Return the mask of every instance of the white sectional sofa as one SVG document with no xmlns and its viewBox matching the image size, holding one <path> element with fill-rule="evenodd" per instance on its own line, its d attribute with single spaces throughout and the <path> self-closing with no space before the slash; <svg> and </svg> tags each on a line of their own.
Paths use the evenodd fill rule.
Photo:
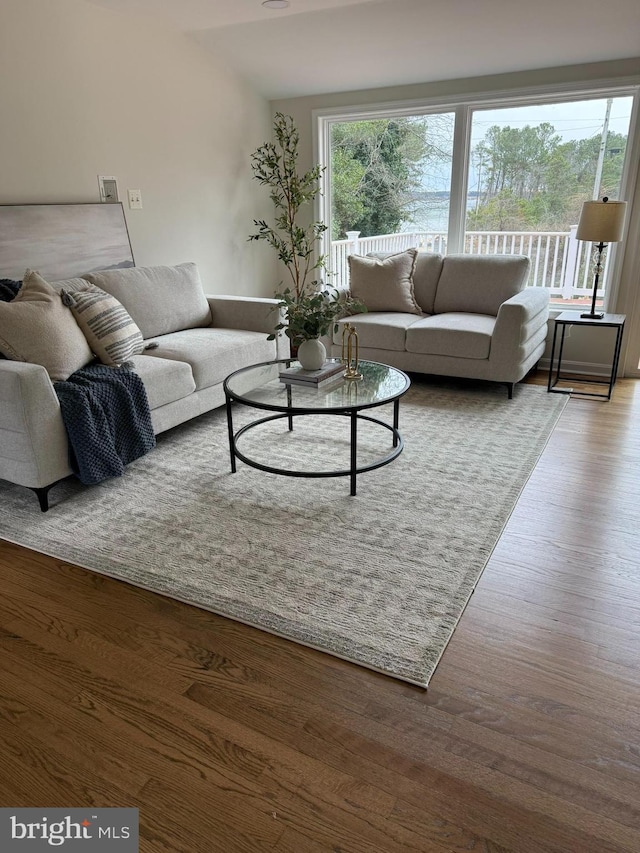
<svg viewBox="0 0 640 853">
<path fill-rule="evenodd" d="M 205 296 L 195 264 L 184 264 L 177 267 L 132 268 L 93 273 L 83 277 L 115 297 L 124 307 L 141 331 L 145 342 L 158 345 L 132 357 L 134 368 L 143 381 L 149 402 L 154 433 L 158 434 L 202 413 L 224 404 L 223 380 L 230 372 L 254 363 L 289 356 L 289 340 L 282 335 L 271 341 L 266 339 L 280 320 L 275 299 L 223 296 Z M 2 359 L 0 363 L 0 479 L 31 488 L 37 493 L 43 511 L 48 507 L 48 491 L 53 484 L 71 474 L 67 437 L 54 387 L 45 366 L 23 361 Z M 55 290 L 64 289 L 64 282 L 54 282 Z"/>
<path fill-rule="evenodd" d="M 530 264 L 526 256 L 494 255 L 478 256 L 458 254 L 443 256 L 411 249 L 394 255 L 378 254 L 365 257 L 353 256 L 349 259 L 351 293 L 363 301 L 369 311 L 341 320 L 332 340 L 331 355 L 341 354 L 343 324 L 349 322 L 357 328 L 360 358 L 390 364 L 406 371 L 494 381 L 506 385 L 511 399 L 514 385 L 530 371 L 543 354 L 548 327 L 548 292 L 538 288 L 525 288 Z"/>
</svg>

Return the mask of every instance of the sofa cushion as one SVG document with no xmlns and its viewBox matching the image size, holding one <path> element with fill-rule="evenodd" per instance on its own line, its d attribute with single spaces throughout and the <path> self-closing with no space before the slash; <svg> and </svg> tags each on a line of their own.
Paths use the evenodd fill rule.
<svg viewBox="0 0 640 853">
<path fill-rule="evenodd" d="M 153 357 L 153 355 L 142 354 L 134 356 L 131 360 L 135 371 L 143 381 L 151 410 L 155 409 L 188 396 L 195 391 L 195 383 L 190 365 L 180 361 Z"/>
<path fill-rule="evenodd" d="M 369 312 L 385 312 L 422 313 L 414 297 L 413 274 L 416 262 L 417 249 L 409 249 L 403 252 L 388 256 L 384 259 L 354 255 L 349 256 L 350 290 L 354 297 L 361 300 Z"/>
<path fill-rule="evenodd" d="M 394 351 L 404 351 L 407 329 L 420 320 L 415 313 L 380 312 L 361 314 L 346 318 L 338 323 L 339 329 L 333 334 L 333 343 L 337 346 L 342 346 L 342 331 L 345 323 L 349 323 L 356 328 L 359 347 L 373 348 Z"/>
<path fill-rule="evenodd" d="M 234 370 L 259 362 L 275 359 L 275 342 L 267 340 L 265 333 L 221 328 L 198 328 L 173 333 L 156 338 L 159 347 L 150 351 L 155 358 L 177 360 L 190 364 L 197 391 L 221 382 Z"/>
<path fill-rule="evenodd" d="M 489 357 L 493 330 L 496 322 L 496 317 L 478 314 L 449 312 L 445 314 L 438 314 L 418 320 L 407 329 L 406 340 L 406 351 L 432 355 L 453 356 L 458 358 L 485 359 Z"/>
<path fill-rule="evenodd" d="M 37 364 L 44 367 L 53 381 L 65 381 L 73 373 L 88 364 L 93 358 L 89 345 L 69 308 L 65 306 L 56 290 L 36 272 L 27 270 L 21 287 L 13 302 L 0 302 L 0 351 L 9 359 Z"/>
<path fill-rule="evenodd" d="M 497 315 L 500 305 L 525 288 L 530 263 L 526 256 L 492 255 L 477 256 L 461 254 L 453 254 L 445 257 L 434 303 L 435 313 L 458 312 Z"/>
<path fill-rule="evenodd" d="M 62 302 L 70 308 L 91 349 L 102 364 L 114 367 L 121 365 L 133 356 L 142 352 L 145 346 L 141 331 L 119 301 L 114 297 L 87 281 L 83 281 L 84 288 L 71 290 L 62 288 L 61 292 Z"/>
<path fill-rule="evenodd" d="M 204 293 L 197 268 L 194 263 L 184 263 L 173 267 L 163 266 L 102 271 L 86 274 L 83 278 L 115 297 L 126 309 L 140 329 L 145 339 L 185 329 L 206 326 L 211 323 L 211 312 Z"/>
</svg>

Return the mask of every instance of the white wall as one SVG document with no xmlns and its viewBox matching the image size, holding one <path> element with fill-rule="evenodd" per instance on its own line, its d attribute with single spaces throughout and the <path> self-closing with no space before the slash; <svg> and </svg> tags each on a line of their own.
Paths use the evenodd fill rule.
<svg viewBox="0 0 640 853">
<path fill-rule="evenodd" d="M 627 83 L 632 79 L 637 83 L 640 78 L 640 57 L 624 60 L 473 78 L 360 91 L 279 100 L 272 102 L 273 112 L 280 111 L 293 117 L 300 131 L 300 160 L 302 168 L 307 169 L 315 162 L 313 149 L 315 129 L 312 116 L 314 110 L 432 98 L 456 98 L 462 95 L 495 92 L 513 93 L 528 87 L 546 86 L 604 80 Z M 636 248 L 640 240 L 640 174 L 638 174 L 635 192 L 635 210 L 628 210 L 630 225 L 626 242 L 621 248 L 623 253 L 620 282 L 615 305 L 609 306 L 609 310 L 630 314 L 636 304 L 636 314 L 640 314 L 640 298 L 636 298 L 640 287 L 640 272 L 637 261 Z M 562 365 L 573 362 L 584 367 L 584 371 L 603 370 L 610 356 L 610 337 L 605 333 L 593 334 L 591 330 L 574 328 L 565 348 Z M 626 335 L 622 363 L 627 352 L 637 352 L 637 337 L 640 333 L 640 316 L 629 323 Z M 636 373 L 637 363 L 629 357 L 627 361 L 628 374 Z M 549 344 L 546 355 L 550 355 L 550 341 L 554 324 L 550 323 Z M 636 140 L 636 152 L 640 149 Z"/>
<path fill-rule="evenodd" d="M 196 261 L 208 292 L 272 295 L 276 282 L 276 265 L 268 246 L 246 242 L 254 219 L 271 215 L 269 195 L 252 180 L 249 154 L 272 134 L 269 104 L 189 38 L 141 18 L 127 16 L 75 0 L 1 0 L 0 11 L 0 203 L 75 202 L 99 201 L 97 174 L 116 175 L 138 266 Z M 126 188 L 142 190 L 143 210 L 128 210 Z"/>
</svg>

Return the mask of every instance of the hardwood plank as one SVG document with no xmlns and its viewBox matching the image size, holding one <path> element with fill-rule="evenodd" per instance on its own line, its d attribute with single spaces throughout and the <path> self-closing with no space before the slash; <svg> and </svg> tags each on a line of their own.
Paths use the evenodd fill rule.
<svg viewBox="0 0 640 853">
<path fill-rule="evenodd" d="M 33 594 L 40 596 L 43 592 L 42 573 L 46 572 L 47 581 L 46 590 L 47 601 L 68 608 L 69 585 L 82 589 L 82 610 L 74 609 L 74 628 L 85 629 L 115 643 L 121 648 L 127 648 L 145 655 L 154 632 L 152 621 L 145 619 L 159 610 L 157 600 L 148 607 L 144 598 L 135 599 L 124 595 L 121 600 L 122 608 L 110 608 L 108 620 L 101 618 L 105 597 L 112 598 L 123 585 L 120 581 L 79 568 L 6 542 L 6 547 L 0 551 L 0 574 L 25 590 L 24 599 L 29 600 Z M 165 653 L 161 645 L 156 644 L 153 659 L 157 662 L 170 659 L 176 656 L 171 652 Z M 5 619 L 0 601 L 0 620 Z M 7 612 L 6 619 L 11 621 L 13 612 Z"/>
<path fill-rule="evenodd" d="M 283 826 L 268 813 L 252 808 L 253 803 L 259 792 L 239 803 L 234 801 L 227 791 L 219 789 L 215 801 L 209 802 L 209 787 L 196 780 L 188 787 L 170 782 L 151 779 L 141 793 L 141 801 L 155 804 L 149 812 L 144 807 L 145 827 L 155 827 L 158 808 L 171 817 L 170 823 L 165 816 L 165 832 L 175 835 L 171 827 L 189 827 L 198 840 L 196 850 L 224 852 L 231 849 L 247 853 L 271 851 L 284 831 Z M 179 848 L 186 852 L 195 849 L 186 837 Z M 208 802 L 207 808 L 202 807 L 203 802 Z"/>
<path fill-rule="evenodd" d="M 38 690 L 18 676 L 10 674 L 5 668 L 0 687 L 0 721 L 9 736 L 13 730 L 11 724 L 15 727 L 15 734 L 27 735 L 43 748 L 53 748 L 58 753 L 74 763 L 88 765 L 109 783 L 127 792 L 136 793 L 149 781 L 149 775 L 136 766 L 126 741 L 122 750 L 113 747 L 113 733 L 100 733 L 83 724 L 83 720 L 71 712 L 68 704 L 59 701 L 46 692 Z"/>
<path fill-rule="evenodd" d="M 68 637 L 61 633 L 63 622 L 47 614 L 47 610 L 31 605 L 22 608 L 22 618 L 16 618 L 6 624 L 5 631 L 18 635 L 22 643 L 22 653 L 34 661 L 47 659 L 50 667 L 67 673 L 68 678 L 79 686 L 85 685 L 96 678 L 117 680 L 123 672 L 134 672 L 137 681 L 148 684 L 148 689 L 182 693 L 192 683 L 187 679 L 166 671 L 165 667 L 158 666 L 143 656 L 134 656 L 127 650 L 106 644 L 99 638 L 75 629 Z M 99 667 L 89 667 L 86 663 L 89 657 L 102 659 Z M 11 649 L 17 648 L 18 642 L 13 641 Z"/>
<path fill-rule="evenodd" d="M 109 782 L 89 763 L 76 761 L 64 752 L 60 752 L 49 743 L 44 744 L 36 740 L 16 726 L 0 720 L 0 753 L 2 757 L 2 773 L 5 784 L 9 777 L 15 792 L 9 805 L 13 807 L 32 806 L 73 807 L 91 806 L 100 807 L 126 807 L 135 795 Z"/>
<path fill-rule="evenodd" d="M 382 789 L 452 822 L 458 818 L 460 791 L 474 792 L 474 776 L 477 770 L 473 757 L 458 757 L 453 754 L 453 740 L 443 732 L 433 732 L 417 741 L 413 735 L 405 736 L 365 718 L 353 717 L 346 712 L 339 718 L 335 713 L 329 723 L 322 717 L 310 719 L 304 726 L 291 727 L 284 716 L 275 717 L 271 708 L 267 711 L 262 698 L 247 702 L 245 697 L 234 698 L 228 689 L 224 695 L 196 683 L 187 694 L 196 701 L 254 730 L 263 731 L 295 748 L 301 755 L 324 761 L 327 765 L 342 769 L 357 778 L 366 778 Z M 513 820 L 509 827 L 500 827 L 497 834 L 500 843 L 525 853 L 553 849 L 553 843 L 561 840 L 565 844 L 581 835 L 580 828 L 572 827 L 569 834 L 550 819 L 540 822 L 535 844 L 529 846 L 527 839 L 530 817 L 527 812 Z M 526 801 L 535 802 L 544 815 L 566 808 L 553 797 L 540 797 L 538 792 L 498 773 L 482 774 L 485 786 L 504 799 L 516 792 Z M 471 834 L 483 836 L 489 807 L 486 798 L 482 797 L 483 807 L 474 814 L 467 804 L 463 826 Z M 577 809 L 573 809 L 572 819 L 578 821 Z M 548 836 L 549 849 L 540 841 Z M 589 816 L 582 815 L 580 819 L 589 821 Z M 620 849 L 613 845 L 602 849 Z"/>
</svg>

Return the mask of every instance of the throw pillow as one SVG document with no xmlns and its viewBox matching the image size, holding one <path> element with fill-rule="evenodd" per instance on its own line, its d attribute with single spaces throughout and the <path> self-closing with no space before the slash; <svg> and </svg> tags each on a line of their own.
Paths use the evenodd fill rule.
<svg viewBox="0 0 640 853">
<path fill-rule="evenodd" d="M 102 364 L 113 367 L 123 364 L 133 356 L 142 352 L 145 347 L 141 331 L 128 313 L 117 299 L 96 286 L 84 281 L 83 289 L 70 290 L 63 287 L 61 291 L 62 300 L 70 309 L 83 332 L 91 349 Z"/>
<path fill-rule="evenodd" d="M 73 373 L 91 361 L 92 355 L 85 337 L 68 308 L 64 306 L 58 293 L 36 272 L 27 269 L 21 288 L 12 302 L 0 302 L 0 351 L 9 359 L 37 364 L 44 366 L 53 381 L 64 381 Z"/>
<path fill-rule="evenodd" d="M 421 314 L 422 312 L 414 297 L 413 275 L 417 256 L 417 249 L 410 249 L 383 259 L 349 255 L 350 290 L 353 297 L 361 300 L 369 312 L 400 312 Z"/>
</svg>

